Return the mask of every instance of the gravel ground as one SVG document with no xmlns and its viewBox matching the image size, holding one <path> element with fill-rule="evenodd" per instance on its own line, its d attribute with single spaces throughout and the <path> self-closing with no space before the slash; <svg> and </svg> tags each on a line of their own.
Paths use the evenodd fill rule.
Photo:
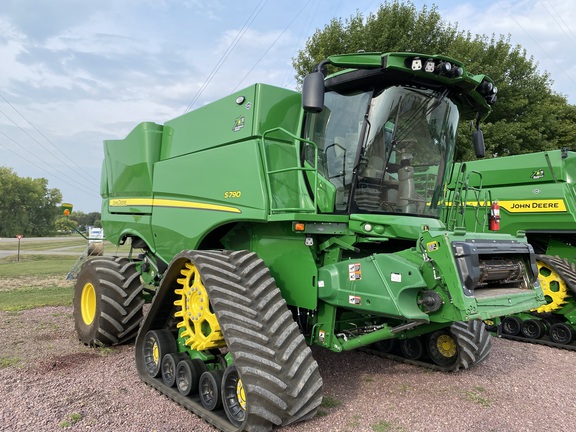
<svg viewBox="0 0 576 432">
<path fill-rule="evenodd" d="M 324 392 L 327 402 L 315 419 L 281 429 L 287 432 L 337 431 L 398 432 L 437 431 L 533 431 L 540 430 L 573 431 L 576 427 L 576 389 L 572 367 L 576 362 L 576 352 L 494 339 L 492 353 L 485 362 L 470 370 L 457 373 L 436 372 L 355 352 L 336 354 L 319 348 L 314 350 L 324 381 Z M 135 370 L 133 346 L 89 350 L 76 340 L 71 307 L 46 307 L 15 313 L 0 312 L 0 384 L 1 406 L 0 431 L 184 431 L 216 431 L 194 415 L 141 382 Z"/>
</svg>

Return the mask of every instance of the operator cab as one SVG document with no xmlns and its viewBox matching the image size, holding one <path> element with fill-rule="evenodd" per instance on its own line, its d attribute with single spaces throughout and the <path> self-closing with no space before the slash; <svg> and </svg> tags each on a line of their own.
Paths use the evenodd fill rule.
<svg viewBox="0 0 576 432">
<path fill-rule="evenodd" d="M 396 85 L 384 88 L 375 87 L 361 91 L 357 89 L 329 89 L 324 96 L 324 106 L 321 111 L 308 114 L 305 126 L 305 138 L 316 143 L 318 150 L 318 164 L 314 163 L 314 151 L 307 145 L 304 155 L 309 164 L 317 166 L 319 174 L 332 184 L 336 191 L 335 212 L 342 214 L 359 213 L 412 215 L 439 218 L 444 180 L 447 173 L 446 168 L 454 153 L 459 113 L 457 106 L 446 96 L 447 92 L 410 86 Z"/>
</svg>

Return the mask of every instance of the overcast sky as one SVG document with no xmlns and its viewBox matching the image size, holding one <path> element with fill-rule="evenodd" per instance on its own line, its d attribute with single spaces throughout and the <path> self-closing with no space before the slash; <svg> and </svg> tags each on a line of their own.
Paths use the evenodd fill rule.
<svg viewBox="0 0 576 432">
<path fill-rule="evenodd" d="M 50 187 L 60 189 L 64 200 L 84 212 L 100 211 L 99 181 L 103 156 L 102 140 L 122 138 L 141 121 L 161 123 L 256 82 L 295 88 L 292 60 L 317 28 L 322 28 L 334 17 L 347 18 L 357 10 L 366 15 L 379 7 L 380 1 L 312 0 L 246 0 L 242 2 L 219 0 L 2 0 L 0 8 L 0 166 L 9 166 L 21 177 L 47 177 Z M 417 9 L 436 4 L 444 20 L 474 34 L 510 34 L 512 43 L 521 45 L 552 78 L 554 90 L 566 96 L 570 104 L 576 104 L 576 31 L 571 28 L 576 19 L 575 0 L 477 1 L 440 0 L 435 2 L 413 1 Z"/>
</svg>

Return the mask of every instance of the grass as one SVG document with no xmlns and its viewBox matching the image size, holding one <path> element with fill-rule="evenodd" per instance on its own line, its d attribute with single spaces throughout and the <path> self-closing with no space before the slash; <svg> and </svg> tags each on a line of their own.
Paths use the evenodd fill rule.
<svg viewBox="0 0 576 432">
<path fill-rule="evenodd" d="M 71 283 L 66 281 L 66 276 L 77 261 L 78 256 L 58 255 L 22 255 L 20 261 L 12 261 L 10 257 L 0 259 L 0 311 L 6 311 L 11 312 L 47 306 L 68 306 L 72 304 L 73 294 Z"/>
<path fill-rule="evenodd" d="M 68 306 L 72 305 L 73 295 L 73 290 L 69 287 L 55 287 L 39 288 L 31 288 L 17 289 L 10 291 L 0 292 L 0 311 L 18 311 L 40 307 L 49 306 Z"/>
<path fill-rule="evenodd" d="M 341 405 L 341 401 L 337 399 L 330 396 L 324 396 L 323 398 L 320 406 L 324 408 L 335 408 Z"/>
<path fill-rule="evenodd" d="M 9 367 L 14 366 L 20 363 L 20 359 L 16 357 L 0 357 L 0 369 Z"/>
<path fill-rule="evenodd" d="M 388 421 L 382 420 L 378 422 L 371 425 L 372 430 L 375 432 L 404 432 L 405 428 L 401 426 L 396 426 Z"/>
<path fill-rule="evenodd" d="M 15 278 L 20 279 L 33 277 L 60 276 L 64 279 L 77 260 L 80 254 L 76 255 L 20 255 L 20 261 L 15 261 L 15 256 L 11 256 L 0 259 L 0 280 L 8 278 L 13 279 Z"/>
<path fill-rule="evenodd" d="M 73 413 L 68 415 L 68 419 L 63 421 L 59 423 L 59 427 L 62 428 L 66 428 L 70 427 L 82 419 L 82 415 L 78 413 Z"/>
<path fill-rule="evenodd" d="M 482 395 L 485 391 L 484 387 L 478 386 L 471 390 L 465 392 L 466 400 L 470 401 L 485 407 L 489 407 L 493 404 L 490 400 Z"/>
</svg>

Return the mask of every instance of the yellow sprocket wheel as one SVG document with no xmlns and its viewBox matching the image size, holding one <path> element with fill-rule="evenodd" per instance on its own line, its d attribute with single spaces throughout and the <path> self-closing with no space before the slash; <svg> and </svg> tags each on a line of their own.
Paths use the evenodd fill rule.
<svg viewBox="0 0 576 432">
<path fill-rule="evenodd" d="M 549 265 L 543 261 L 537 260 L 538 274 L 539 281 L 543 291 L 547 303 L 533 310 L 539 313 L 552 312 L 560 308 L 567 303 L 567 299 L 569 296 L 567 285 L 558 272 L 557 272 Z"/>
<path fill-rule="evenodd" d="M 226 346 L 217 318 L 211 308 L 207 291 L 201 279 L 200 273 L 193 263 L 187 262 L 184 267 L 180 272 L 183 277 L 176 280 L 183 287 L 175 289 L 175 293 L 181 297 L 173 305 L 180 306 L 180 310 L 175 313 L 175 317 L 182 319 L 176 326 L 184 329 L 180 335 L 184 340 L 185 344 L 192 349 L 201 351 L 214 348 L 218 348 Z"/>
</svg>

